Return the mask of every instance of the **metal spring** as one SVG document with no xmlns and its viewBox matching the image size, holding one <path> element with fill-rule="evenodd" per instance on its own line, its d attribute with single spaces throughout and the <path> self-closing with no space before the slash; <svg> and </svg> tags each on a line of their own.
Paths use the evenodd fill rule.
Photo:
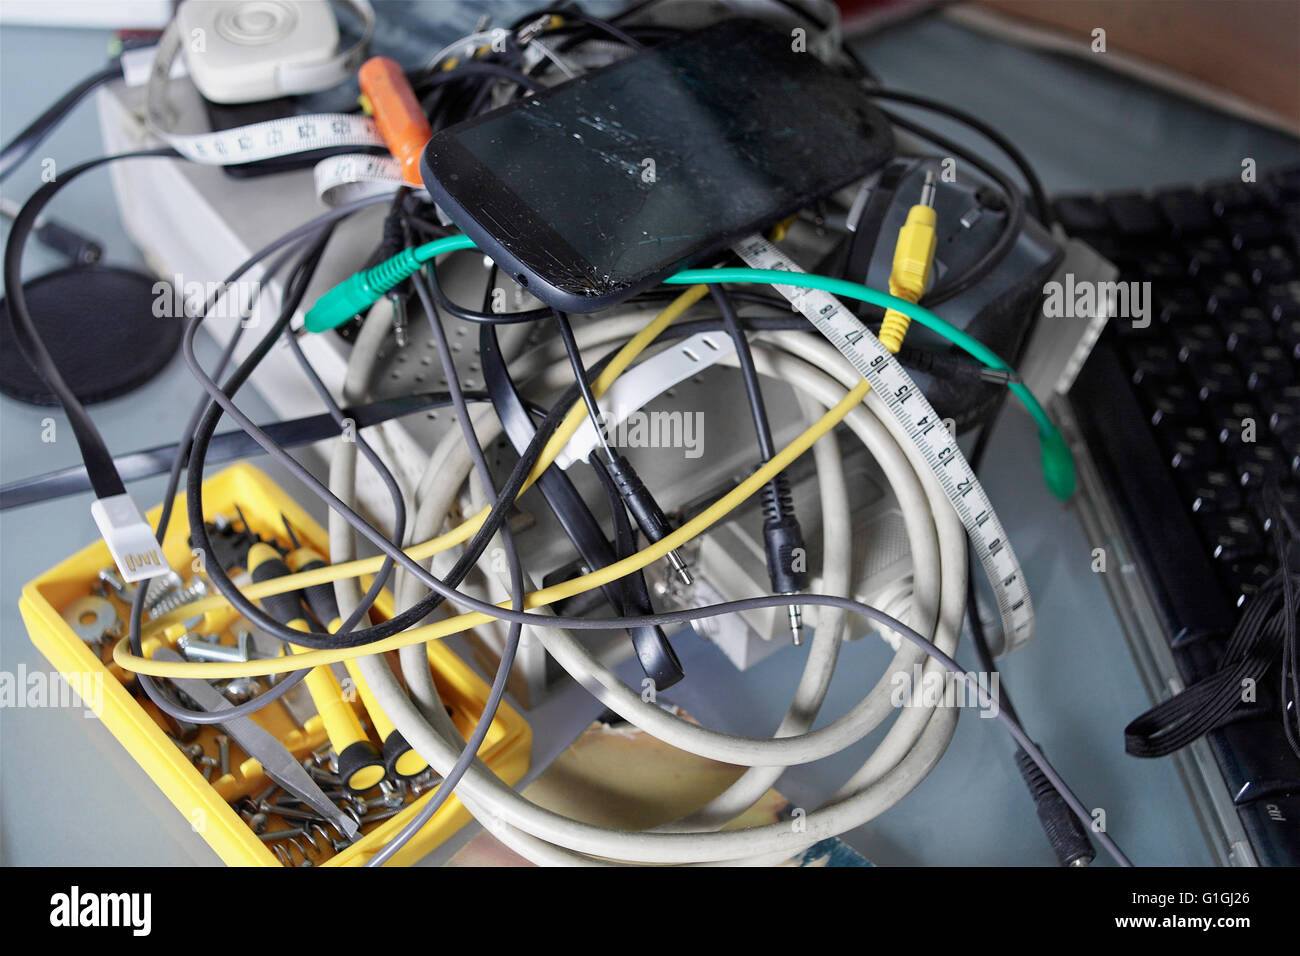
<svg viewBox="0 0 1300 956">
<path fill-rule="evenodd" d="M 150 609 L 149 616 L 151 620 L 160 617 L 181 606 L 198 601 L 207 596 L 207 584 L 201 580 L 195 580 L 185 588 L 166 594 Z"/>
</svg>

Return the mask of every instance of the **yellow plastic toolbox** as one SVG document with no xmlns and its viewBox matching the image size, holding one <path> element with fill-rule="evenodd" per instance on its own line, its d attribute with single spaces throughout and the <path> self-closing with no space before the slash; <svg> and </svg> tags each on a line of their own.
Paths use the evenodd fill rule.
<svg viewBox="0 0 1300 956">
<path fill-rule="evenodd" d="M 95 681 L 96 693 L 83 696 L 110 730 L 212 848 L 227 864 L 277 866 L 288 862 L 330 866 L 361 865 L 406 823 L 437 788 L 405 795 L 406 804 L 396 815 L 370 824 L 352 844 L 340 849 L 301 842 L 296 853 L 275 852 L 231 804 L 265 790 L 269 782 L 256 761 L 232 754 L 226 772 L 208 779 L 168 733 L 161 712 L 133 689 L 134 678 L 111 664 L 111 639 L 98 649 L 80 639 L 63 617 L 65 608 L 94 591 L 99 570 L 113 565 L 106 545 L 99 540 L 24 586 L 19 607 L 34 644 L 75 689 Z M 237 504 L 252 531 L 270 538 L 283 537 L 286 519 L 302 541 L 328 554 L 326 533 L 303 509 L 257 469 L 242 463 L 210 477 L 204 484 L 205 519 L 234 514 Z M 458 728 L 467 736 L 482 710 L 489 688 L 457 655 L 435 640 L 427 647 L 434 680 Z M 530 760 L 531 729 L 516 711 L 503 702 L 478 756 L 505 782 L 512 785 L 526 773 Z M 328 743 L 318 714 L 300 727 L 278 700 L 252 715 L 286 746 L 302 761 Z M 441 843 L 470 819 L 454 795 L 424 828 L 390 862 L 396 865 L 413 863 Z M 192 560 L 184 501 L 178 498 L 163 548 L 172 567 L 188 575 Z M 215 758 L 219 728 L 207 726 L 192 740 Z M 203 630 L 216 631 L 233 623 L 233 610 L 210 613 Z M 371 612 L 376 622 L 392 614 L 392 596 L 385 590 Z M 109 593 L 121 619 L 126 620 L 127 606 Z M 171 628 L 165 638 L 173 642 L 185 629 Z M 365 724 L 365 710 L 357 702 L 357 714 Z M 154 523 L 161 507 L 148 513 Z"/>
</svg>

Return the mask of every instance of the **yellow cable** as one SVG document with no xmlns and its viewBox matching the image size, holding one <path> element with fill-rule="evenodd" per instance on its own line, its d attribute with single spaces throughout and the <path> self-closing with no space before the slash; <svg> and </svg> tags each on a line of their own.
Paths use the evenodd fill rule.
<svg viewBox="0 0 1300 956">
<path fill-rule="evenodd" d="M 620 349 L 592 384 L 593 393 L 599 397 L 664 330 L 707 293 L 707 286 L 690 286 Z M 241 593 L 251 600 L 349 577 L 373 574 L 381 567 L 383 557 L 375 557 L 336 564 L 248 585 Z M 575 402 L 543 450 L 520 491 L 521 495 L 531 487 L 554 460 L 586 418 L 586 407 L 580 400 Z M 490 512 L 486 506 L 478 514 L 439 536 L 406 549 L 406 553 L 415 560 L 424 560 L 467 540 L 481 527 Z M 153 621 L 141 633 L 145 638 L 175 624 L 227 604 L 223 597 L 213 596 L 187 605 Z"/>
<path fill-rule="evenodd" d="M 711 527 L 758 491 L 826 434 L 865 398 L 870 386 L 863 380 L 812 426 L 718 501 L 666 537 L 631 556 L 580 577 L 527 594 L 524 607 L 531 610 L 592 590 L 647 566 Z M 130 653 L 125 638 L 114 647 L 114 662 L 127 670 L 156 677 L 194 677 L 212 680 L 286 672 L 302 668 L 327 665 L 357 657 L 377 654 L 448 636 L 497 619 L 482 612 L 468 612 L 360 647 L 306 652 L 288 657 L 241 662 L 178 663 L 140 658 Z M 509 602 L 497 606 L 509 608 Z M 289 581 L 288 576 L 275 581 Z"/>
<path fill-rule="evenodd" d="M 900 230 L 896 245 L 889 282 L 889 293 L 914 303 L 919 301 L 927 286 L 937 245 L 936 214 L 933 207 L 934 195 L 933 174 L 927 174 L 921 201 L 910 209 L 905 224 Z M 896 354 L 900 350 L 911 320 L 907 315 L 891 307 L 885 312 L 878 339 L 892 353 Z"/>
</svg>

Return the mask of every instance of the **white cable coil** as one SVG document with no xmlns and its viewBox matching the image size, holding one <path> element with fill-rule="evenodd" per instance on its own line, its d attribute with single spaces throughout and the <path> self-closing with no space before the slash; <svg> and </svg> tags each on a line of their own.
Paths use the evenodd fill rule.
<svg viewBox="0 0 1300 956">
<path fill-rule="evenodd" d="M 703 728 L 644 702 L 562 628 L 528 628 L 559 663 L 604 704 L 646 732 L 689 753 L 749 768 L 729 789 L 685 819 L 650 832 L 620 832 L 584 824 L 537 807 L 502 784 L 477 760 L 455 791 L 486 829 L 523 856 L 540 864 L 773 862 L 869 821 L 911 791 L 942 756 L 955 727 L 955 708 L 915 706 L 902 709 L 877 748 L 826 807 L 809 813 L 800 832 L 785 822 L 743 830 L 712 833 L 754 804 L 787 768 L 841 752 L 875 729 L 895 710 L 890 693 L 898 674 L 909 676 L 918 664 L 928 672 L 943 669 L 912 644 L 904 643 L 869 693 L 844 716 L 814 731 L 809 730 L 825 697 L 838 652 L 844 620 L 839 612 L 825 614 L 810 644 L 805 667 L 789 711 L 772 740 L 740 737 Z M 912 624 L 948 653 L 955 648 L 965 602 L 966 553 L 964 532 L 936 479 L 876 396 L 869 393 L 866 403 L 849 414 L 843 423 L 874 454 L 900 502 L 916 568 Z M 449 721 L 432 682 L 424 647 L 416 644 L 400 653 L 409 699 L 382 658 L 361 658 L 361 672 L 396 726 L 437 772 L 446 774 L 461 752 L 464 739 Z M 814 420 L 860 378 L 833 349 L 809 337 L 777 333 L 758 336 L 753 349 L 758 370 L 795 386 L 805 416 Z M 813 445 L 824 516 L 824 591 L 845 596 L 853 591 L 844 479 L 835 432 Z M 458 432 L 449 433 L 434 449 L 418 490 L 407 541 L 433 536 L 446 520 L 471 470 L 471 459 Z M 573 382 L 565 357 L 546 347 L 529 351 L 510 364 L 511 374 L 531 396 L 548 397 Z M 633 315 L 587 324 L 578 333 L 580 348 L 590 360 L 630 337 L 645 321 Z M 369 378 L 378 348 L 364 329 L 349 366 L 349 401 L 360 398 L 350 390 Z M 355 445 L 339 442 L 331 469 L 331 487 L 347 500 L 355 467 Z M 331 561 L 346 561 L 355 554 L 353 531 L 342 518 L 331 515 Z M 422 587 L 411 576 L 399 574 L 394 583 L 399 611 L 422 596 Z M 475 432 L 485 447 L 497 438 L 501 426 L 486 408 L 474 416 Z M 356 582 L 335 582 L 344 615 L 360 596 Z M 437 557 L 434 572 L 443 572 L 455 555 L 449 552 Z M 476 507 L 483 493 L 471 482 Z"/>
</svg>

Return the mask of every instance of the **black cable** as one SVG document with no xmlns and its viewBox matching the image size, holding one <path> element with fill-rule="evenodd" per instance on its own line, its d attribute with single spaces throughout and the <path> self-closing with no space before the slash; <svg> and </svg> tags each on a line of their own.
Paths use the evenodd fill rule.
<svg viewBox="0 0 1300 956">
<path fill-rule="evenodd" d="M 606 567 L 619 559 L 621 548 L 610 546 L 596 518 L 564 471 L 557 468 L 549 468 L 541 474 L 537 485 L 586 566 L 593 569 Z M 510 376 L 500 349 L 495 327 L 483 326 L 480 332 L 480 355 L 485 383 L 507 438 L 519 453 L 526 448 L 534 432 L 533 422 Z M 673 648 L 660 628 L 648 626 L 629 629 L 629 635 L 643 671 L 660 690 L 671 686 L 682 678 L 683 671 Z M 602 586 L 601 591 L 616 614 L 647 613 L 653 610 L 643 572 L 639 571 Z M 615 503 L 625 525 L 627 521 L 626 509 L 615 491 Z M 599 456 L 592 456 L 593 465 L 599 466 Z M 614 528 L 619 527 L 617 514 Z"/>
<path fill-rule="evenodd" d="M 306 241 L 321 227 L 383 200 L 382 196 L 364 198 L 329 211 L 289 231 L 244 260 L 211 295 L 195 318 L 201 320 L 245 273 L 281 248 Z M 177 446 L 154 535 L 161 545 L 168 529 L 182 473 L 190 457 L 195 432 L 212 400 L 206 394 L 197 404 Z M 141 654 L 140 635 L 147 589 L 139 588 L 129 614 L 128 641 L 133 653 Z M 250 713 L 285 693 L 306 676 L 307 670 L 287 675 L 268 692 L 246 703 Z M 256 348 L 230 376 L 225 387 L 233 393 L 251 373 L 265 354 Z M 230 337 L 214 374 L 220 376 L 231 358 L 243 330 L 242 323 Z M 141 675 L 141 686 L 154 701 L 167 700 L 160 688 Z M 243 705 L 221 715 L 227 719 L 244 714 Z M 190 722 L 208 722 L 206 713 L 193 712 L 196 719 Z M 266 272 L 271 275 L 278 271 L 278 264 L 273 264 Z M 284 261 L 293 252 L 286 252 L 279 261 Z M 173 706 L 173 714 L 184 709 Z M 267 341 L 274 341 L 273 335 Z"/>
<path fill-rule="evenodd" d="M 605 34 L 614 40 L 634 50 L 641 51 L 648 49 L 644 44 L 613 23 L 590 14 L 577 7 L 561 3 L 557 3 L 544 9 L 527 15 L 515 21 L 511 27 L 511 34 L 516 37 L 521 28 L 545 15 L 554 14 L 570 21 L 578 21 L 597 31 Z"/>
<path fill-rule="evenodd" d="M 84 465 L 77 465 L 0 485 L 0 511 L 83 493 L 91 488 Z M 381 400 L 343 409 L 345 416 L 354 422 L 358 430 L 407 416 L 446 407 L 451 403 L 446 392 L 423 392 Z M 276 442 L 286 448 L 296 448 L 337 437 L 341 431 L 329 412 L 294 419 L 277 421 L 261 426 Z M 173 442 L 115 456 L 115 465 L 124 482 L 129 483 L 167 472 L 178 451 L 178 443 Z M 239 428 L 215 434 L 207 454 L 208 463 L 222 463 L 260 455 L 260 447 Z M 488 399 L 484 392 L 468 392 L 467 399 L 482 403 Z"/>
<path fill-rule="evenodd" d="M 97 498 L 105 498 L 123 494 L 125 490 L 103 438 L 83 406 L 64 379 L 48 350 L 28 309 L 22 284 L 21 267 L 24 248 L 42 210 L 60 189 L 86 172 L 119 159 L 173 157 L 180 155 L 168 147 L 102 157 L 85 162 L 66 170 L 54 181 L 44 184 L 23 206 L 15 218 L 6 244 L 4 260 L 4 277 L 9 309 L 19 350 L 32 368 L 38 373 L 58 399 L 68 418 Z"/>
<path fill-rule="evenodd" d="M 1024 203 L 1022 194 L 1006 174 L 954 142 L 888 111 L 881 110 L 894 125 L 923 136 L 953 155 L 964 159 L 974 165 L 995 181 L 1005 196 L 1008 206 L 1006 221 L 997 239 L 982 256 L 960 275 L 947 277 L 922 297 L 921 303 L 931 309 L 979 284 L 1003 261 L 1018 241 L 1024 217 Z"/>
<path fill-rule="evenodd" d="M 268 690 L 240 704 L 214 712 L 188 708 L 173 697 L 156 681 L 146 675 L 139 675 L 140 685 L 147 697 L 165 713 L 177 720 L 200 724 L 217 724 L 256 712 L 288 693 L 307 676 L 308 670 L 300 670 L 287 675 Z M 286 328 L 304 295 L 312 274 L 318 264 L 333 224 L 326 227 L 326 234 L 315 242 L 302 257 L 289 277 L 277 327 Z M 133 653 L 141 653 L 140 625 L 147 588 L 138 587 L 136 598 L 132 603 L 128 636 Z M 243 365 L 232 376 L 228 386 L 233 390 L 242 384 Z M 160 531 L 157 536 L 161 542 L 166 533 Z M 244 364 L 251 373 L 253 364 Z M 199 553 L 211 554 L 210 548 Z M 269 335 L 266 341 L 275 341 Z"/>
<path fill-rule="evenodd" d="M 1009 139 L 978 117 L 938 100 L 914 93 L 872 86 L 869 91 L 871 96 L 907 104 L 942 114 L 974 130 L 996 145 L 1017 167 L 1029 188 L 1036 214 L 1040 222 L 1050 228 L 1055 220 L 1040 179 L 1027 158 Z"/>
<path fill-rule="evenodd" d="M 87 77 L 67 92 L 12 139 L 0 152 L 0 182 L 4 181 L 40 144 L 78 103 L 100 86 L 122 76 L 121 61 L 115 60 L 102 70 Z"/>
<path fill-rule="evenodd" d="M 216 400 L 215 412 L 209 411 L 196 429 L 187 484 L 187 501 L 196 547 L 210 549 L 210 541 L 202 524 L 203 472 L 205 451 L 222 411 L 231 415 L 263 448 L 312 490 L 349 517 L 350 522 L 363 524 L 363 535 L 389 554 L 398 547 L 348 508 L 258 428 L 209 379 L 193 357 L 193 337 L 197 331 L 201 317 L 189 326 L 183 344 L 184 355 L 200 382 Z M 418 623 L 446 599 L 448 593 L 457 594 L 441 580 L 423 600 L 386 621 L 339 638 L 289 629 L 264 613 L 247 599 L 224 571 L 216 566 L 209 568 L 211 582 L 241 614 L 278 639 L 320 649 L 358 646 L 397 634 Z M 462 555 L 447 577 L 467 574 L 500 527 L 546 442 L 562 422 L 567 406 L 578 397 L 574 386 L 543 424 L 508 479 L 482 527 L 465 545 Z M 400 562 L 409 570 L 414 566 L 417 578 L 427 584 L 433 576 L 398 550 Z"/>
<path fill-rule="evenodd" d="M 518 650 L 523 625 L 513 622 L 509 627 L 503 650 L 485 706 L 451 769 L 444 777 L 433 796 L 403 828 L 365 865 L 379 866 L 389 859 L 431 819 L 451 795 L 473 762 L 495 718 L 504 694 L 506 683 Z M 475 432 L 453 360 L 451 347 L 423 277 L 417 271 L 412 281 L 430 324 L 460 426 L 485 495 L 490 499 L 496 496 L 493 479 Z M 510 577 L 511 607 L 520 611 L 524 604 L 523 571 L 512 532 L 507 522 L 500 530 Z"/>
<path fill-rule="evenodd" d="M 393 502 L 394 516 L 392 538 L 401 541 L 406 523 L 406 504 L 401 489 L 391 471 L 361 434 L 361 428 L 354 423 L 353 439 L 362 455 L 376 472 Z M 291 330 L 287 329 L 282 334 L 307 378 L 341 431 L 348 427 L 347 417 L 306 357 Z M 394 565 L 392 559 L 385 559 L 357 606 L 334 633 L 348 633 L 368 614 L 390 578 Z M 314 271 L 319 255 L 309 270 Z M 321 621 L 325 626 L 330 621 Z"/>
<path fill-rule="evenodd" d="M 19 479 L 0 486 L 0 511 L 82 493 L 91 488 L 84 465 L 75 465 L 27 478 Z M 384 399 L 343 410 L 359 430 L 421 412 L 443 408 L 450 404 L 450 397 L 445 392 L 424 392 Z M 295 448 L 336 437 L 340 431 L 329 412 L 294 419 L 271 422 L 261 426 L 269 436 L 285 448 Z M 129 483 L 167 472 L 177 453 L 180 443 L 174 442 L 115 456 L 114 463 L 124 481 Z M 206 455 L 208 463 L 221 463 L 253 457 L 261 453 L 260 446 L 240 428 L 213 434 Z M 756 331 L 810 331 L 809 322 L 796 312 L 778 316 L 742 316 L 745 328 Z M 665 342 L 723 328 L 718 319 L 699 319 L 675 323 L 660 334 Z M 928 353 L 904 349 L 899 360 L 910 367 L 925 354 L 924 367 L 933 370 Z M 466 392 L 467 399 L 480 402 L 490 400 L 486 392 Z M 782 304 L 768 297 L 754 297 L 762 304 Z M 181 433 L 190 434 L 198 421 L 197 413 L 193 423 Z M 741 298 L 740 290 L 732 290 L 731 298 Z M 208 406 L 203 402 L 196 411 L 199 415 Z"/>
<path fill-rule="evenodd" d="M 762 393 L 758 374 L 751 349 L 743 327 L 727 292 L 720 284 L 711 284 L 708 289 L 721 314 L 724 327 L 733 340 L 752 419 L 754 423 L 761 458 L 764 463 L 769 460 L 777 453 Z"/>
<path fill-rule="evenodd" d="M 588 373 L 584 365 L 568 316 L 559 310 L 552 310 L 558 330 L 569 360 L 581 398 L 587 409 L 589 418 L 607 458 L 613 460 L 613 453 L 609 445 L 608 433 L 602 412 L 591 388 Z"/>
<path fill-rule="evenodd" d="M 441 86 L 475 78 L 496 79 L 509 81 L 529 92 L 540 92 L 544 87 L 526 73 L 486 59 L 476 58 L 460 62 L 453 70 L 440 70 L 427 74 L 412 84 L 414 92 L 420 97 Z"/>
<path fill-rule="evenodd" d="M 789 477 L 781 472 L 765 484 L 761 495 L 765 557 L 771 588 L 775 593 L 794 594 L 805 590 L 808 585 L 805 560 L 807 549 L 794 507 Z M 777 454 L 752 352 L 742 324 L 727 293 L 720 285 L 712 284 L 709 288 L 722 316 L 723 323 L 735 345 L 739 365 L 758 440 L 761 460 L 765 463 Z M 787 610 L 794 644 L 799 644 L 802 630 L 802 617 L 797 605 L 791 604 Z"/>
</svg>

